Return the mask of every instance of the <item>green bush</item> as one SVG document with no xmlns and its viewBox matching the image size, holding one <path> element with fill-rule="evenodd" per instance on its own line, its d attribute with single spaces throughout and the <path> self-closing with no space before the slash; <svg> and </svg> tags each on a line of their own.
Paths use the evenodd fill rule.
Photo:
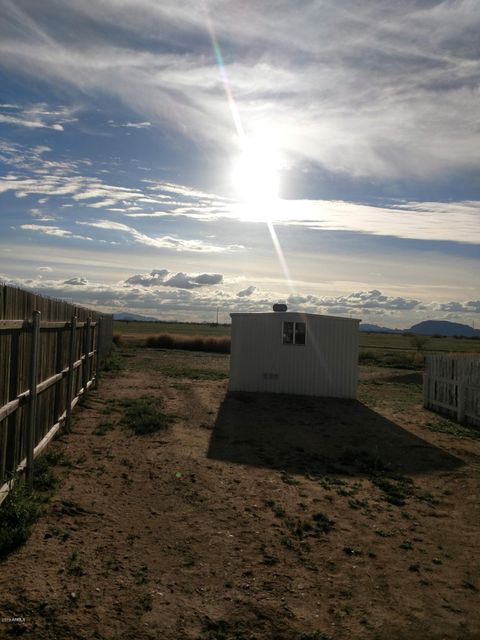
<svg viewBox="0 0 480 640">
<path fill-rule="evenodd" d="M 100 368 L 102 372 L 115 372 L 121 370 L 123 367 L 123 363 L 121 358 L 118 353 L 113 349 L 103 360 Z"/>
<path fill-rule="evenodd" d="M 6 555 L 24 543 L 28 538 L 31 532 L 33 526 L 41 512 L 41 507 L 36 501 L 33 495 L 29 493 L 24 484 L 17 479 L 4 502 L 0 506 L 0 557 Z"/>
<path fill-rule="evenodd" d="M 59 485 L 59 480 L 53 471 L 51 461 L 50 463 L 49 458 L 44 455 L 35 460 L 34 465 L 34 489 L 43 492 L 51 491 Z"/>
<path fill-rule="evenodd" d="M 124 416 L 121 423 L 133 430 L 136 435 L 147 435 L 158 431 L 167 429 L 174 418 L 165 414 L 160 409 L 158 400 L 150 398 L 139 398 L 135 399 L 121 401 L 120 404 L 125 410 Z"/>
<path fill-rule="evenodd" d="M 375 352 L 371 351 L 365 351 L 361 350 L 359 353 L 359 364 L 364 365 L 368 365 L 401 369 L 421 369 L 423 366 L 423 354 L 417 352 L 413 353 L 406 351 L 390 351 L 388 350 Z"/>
</svg>

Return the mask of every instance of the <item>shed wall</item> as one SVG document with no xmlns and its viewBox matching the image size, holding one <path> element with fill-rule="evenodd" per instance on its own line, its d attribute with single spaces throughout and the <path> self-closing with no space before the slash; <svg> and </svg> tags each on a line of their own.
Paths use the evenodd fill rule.
<svg viewBox="0 0 480 640">
<path fill-rule="evenodd" d="M 358 347 L 358 321 L 310 314 L 273 313 L 268 314 L 232 314 L 232 333 L 230 379 L 230 390 L 299 394 L 332 397 L 356 398 Z M 307 323 L 306 345 L 282 345 L 282 321 L 298 321 Z"/>
</svg>

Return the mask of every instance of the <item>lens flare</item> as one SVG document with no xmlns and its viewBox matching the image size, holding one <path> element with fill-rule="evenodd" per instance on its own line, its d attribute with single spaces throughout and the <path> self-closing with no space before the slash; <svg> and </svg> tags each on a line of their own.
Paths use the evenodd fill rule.
<svg viewBox="0 0 480 640">
<path fill-rule="evenodd" d="M 239 112 L 236 104 L 221 50 L 208 10 L 206 2 L 203 2 L 209 35 L 238 140 L 242 149 L 240 156 L 234 164 L 232 175 L 233 185 L 241 202 L 242 212 L 241 217 L 246 220 L 259 221 L 266 223 L 285 279 L 291 293 L 295 293 L 293 283 L 283 251 L 273 224 L 275 213 L 280 204 L 279 195 L 279 164 L 274 145 L 269 144 L 268 141 L 248 141 Z"/>
<path fill-rule="evenodd" d="M 274 153 L 268 148 L 257 143 L 246 145 L 243 152 L 234 164 L 232 175 L 233 184 L 237 195 L 240 199 L 249 202 L 254 202 L 269 203 L 274 200 L 277 200 L 279 195 L 279 181 L 277 165 L 277 160 Z"/>
</svg>

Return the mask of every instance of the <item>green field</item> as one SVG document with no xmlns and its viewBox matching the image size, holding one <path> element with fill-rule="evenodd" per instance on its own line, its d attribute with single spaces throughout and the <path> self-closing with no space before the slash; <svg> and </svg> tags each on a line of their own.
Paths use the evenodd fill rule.
<svg viewBox="0 0 480 640">
<path fill-rule="evenodd" d="M 360 332 L 359 345 L 361 349 L 382 349 L 412 351 L 417 351 L 416 346 L 413 344 L 411 336 L 402 334 L 374 333 Z M 480 353 L 480 340 L 468 338 L 436 337 L 426 337 L 428 338 L 422 348 L 425 353 L 432 352 L 445 352 Z"/>
<path fill-rule="evenodd" d="M 114 334 L 119 334 L 127 338 L 132 337 L 136 337 L 145 338 L 149 336 L 154 336 L 162 334 L 170 334 L 188 336 L 230 336 L 231 325 L 220 325 L 205 323 L 155 322 L 114 321 Z"/>
<path fill-rule="evenodd" d="M 163 334 L 171 334 L 181 336 L 199 336 L 210 337 L 215 336 L 222 337 L 230 335 L 231 325 L 219 325 L 204 323 L 114 321 L 114 334 L 120 335 L 126 343 L 133 343 L 142 344 L 147 337 Z M 373 358 L 380 353 L 390 352 L 392 356 L 406 354 L 414 354 L 418 351 L 411 336 L 402 334 L 374 333 L 360 332 L 359 343 L 360 354 L 366 357 L 370 352 Z M 467 338 L 431 337 L 422 345 L 421 351 L 425 354 L 442 352 L 447 353 L 453 352 L 462 353 L 480 353 L 480 340 Z"/>
</svg>

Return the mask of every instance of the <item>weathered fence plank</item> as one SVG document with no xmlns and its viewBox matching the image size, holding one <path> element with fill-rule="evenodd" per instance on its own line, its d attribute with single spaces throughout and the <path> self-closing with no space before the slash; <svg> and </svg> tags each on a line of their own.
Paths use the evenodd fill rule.
<svg viewBox="0 0 480 640">
<path fill-rule="evenodd" d="M 69 343 L 69 358 L 68 365 L 67 388 L 66 421 L 65 428 L 67 432 L 71 430 L 71 421 L 72 401 L 74 394 L 74 390 L 75 370 L 74 366 L 75 362 L 76 338 L 77 328 L 76 324 L 77 320 L 76 316 L 73 316 L 71 321 Z"/>
<path fill-rule="evenodd" d="M 29 390 L 30 388 L 26 439 L 27 453 L 26 458 L 27 462 L 26 475 L 27 486 L 32 490 L 33 484 L 33 474 L 35 437 L 35 433 L 37 402 L 37 388 L 38 368 L 39 354 L 40 332 L 40 312 L 34 310 L 32 320 L 32 340 L 30 354 Z"/>
<path fill-rule="evenodd" d="M 9 491 L 11 478 L 20 471 L 26 470 L 29 483 L 33 475 L 33 460 L 65 422 L 75 405 L 97 379 L 97 370 L 101 361 L 108 353 L 112 345 L 113 317 L 61 301 L 50 299 L 12 287 L 0 284 L 0 504 Z M 72 331 L 72 316 L 77 317 L 76 328 Z M 39 350 L 41 355 L 36 360 L 36 373 L 34 353 Z"/>
<path fill-rule="evenodd" d="M 450 355 L 430 355 L 426 357 L 426 371 L 424 377 L 424 407 L 454 418 L 461 423 L 466 422 L 480 427 L 480 360 L 479 356 L 457 355 Z"/>
</svg>

